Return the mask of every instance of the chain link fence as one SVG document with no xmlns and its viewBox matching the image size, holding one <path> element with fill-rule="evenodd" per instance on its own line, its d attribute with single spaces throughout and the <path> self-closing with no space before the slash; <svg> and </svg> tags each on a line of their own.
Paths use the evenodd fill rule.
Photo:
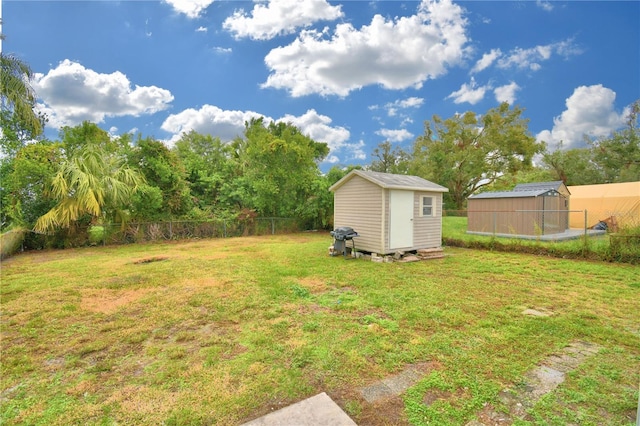
<svg viewBox="0 0 640 426">
<path fill-rule="evenodd" d="M 302 230 L 299 219 L 287 218 L 267 217 L 269 218 L 253 218 L 245 221 L 226 219 L 199 221 L 137 222 L 124 224 L 108 224 L 85 226 L 78 226 L 63 230 L 51 235 L 42 235 L 29 231 L 25 233 L 21 249 L 26 250 L 49 248 L 66 248 L 101 245 L 113 245 L 176 240 L 193 239 L 224 238 L 246 236 L 270 235 L 292 233 Z"/>
<path fill-rule="evenodd" d="M 535 236 L 561 234 L 567 232 L 573 232 L 582 231 L 583 235 L 587 236 L 590 230 L 605 231 L 609 233 L 630 232 L 637 235 L 640 227 L 640 217 L 633 212 L 619 211 L 594 212 L 585 210 L 478 210 L 471 211 L 464 210 L 443 210 L 443 217 L 467 217 L 468 231 L 472 233 L 498 235 L 512 235 Z"/>
</svg>

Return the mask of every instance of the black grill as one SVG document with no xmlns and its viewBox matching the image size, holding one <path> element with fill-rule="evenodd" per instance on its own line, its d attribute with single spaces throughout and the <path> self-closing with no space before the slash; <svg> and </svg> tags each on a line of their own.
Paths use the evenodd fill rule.
<svg viewBox="0 0 640 426">
<path fill-rule="evenodd" d="M 349 227 L 339 227 L 329 233 L 334 239 L 332 255 L 336 255 L 336 254 L 341 252 L 345 258 L 349 253 L 355 253 L 355 243 L 353 239 L 359 236 L 357 232 L 353 228 Z M 347 247 L 346 241 L 351 240 L 352 244 L 351 248 Z"/>
<path fill-rule="evenodd" d="M 347 240 L 351 240 L 355 237 L 358 237 L 358 233 L 354 229 L 350 227 L 339 227 L 329 233 L 333 236 L 335 240 L 343 241 Z"/>
</svg>

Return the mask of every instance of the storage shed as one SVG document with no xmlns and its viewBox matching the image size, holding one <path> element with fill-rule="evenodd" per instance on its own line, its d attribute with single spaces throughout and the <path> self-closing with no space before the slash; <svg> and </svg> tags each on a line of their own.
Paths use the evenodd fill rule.
<svg viewBox="0 0 640 426">
<path fill-rule="evenodd" d="M 449 189 L 419 177 L 358 170 L 354 170 L 329 188 L 334 194 L 334 228 L 349 226 L 355 229 L 359 235 L 356 241 L 356 249 L 381 254 L 393 253 L 399 250 L 408 251 L 431 248 L 440 248 L 442 240 L 442 194 Z"/>
<path fill-rule="evenodd" d="M 468 222 L 468 233 L 514 235 L 525 235 L 529 236 L 557 234 L 565 232 L 569 226 L 569 208 L 570 192 L 562 181 L 519 184 L 512 191 L 490 192 L 477 194 L 468 198 L 467 210 Z"/>
</svg>

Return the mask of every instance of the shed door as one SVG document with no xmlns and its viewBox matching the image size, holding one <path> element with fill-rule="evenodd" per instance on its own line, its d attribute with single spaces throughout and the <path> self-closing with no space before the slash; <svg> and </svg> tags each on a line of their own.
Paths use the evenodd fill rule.
<svg viewBox="0 0 640 426">
<path fill-rule="evenodd" d="M 399 190 L 390 190 L 390 206 L 389 249 L 409 248 L 413 246 L 413 223 L 414 195 L 413 191 Z"/>
</svg>

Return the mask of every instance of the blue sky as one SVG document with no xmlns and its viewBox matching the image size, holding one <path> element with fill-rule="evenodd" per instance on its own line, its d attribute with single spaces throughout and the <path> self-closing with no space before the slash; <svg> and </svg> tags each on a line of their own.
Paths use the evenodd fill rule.
<svg viewBox="0 0 640 426">
<path fill-rule="evenodd" d="M 245 121 L 255 116 L 291 122 L 317 141 L 328 142 L 331 152 L 321 166 L 324 171 L 333 165 L 368 164 L 375 146 L 387 140 L 407 150 L 434 114 L 444 118 L 470 110 L 480 114 L 504 101 L 524 107 L 531 134 L 547 143 L 552 151 L 561 140 L 565 149 L 584 145 L 583 136 L 600 137 L 623 125 L 627 107 L 640 97 L 640 1 L 468 1 L 464 2 L 279 0 L 253 2 L 212 0 L 120 1 L 2 1 L 3 53 L 13 53 L 30 64 L 36 75 L 33 85 L 39 97 L 39 106 L 50 118 L 46 134 L 55 139 L 59 127 L 90 119 L 115 135 L 130 132 L 155 137 L 171 146 L 182 132 L 192 129 L 228 140 L 242 133 Z"/>
</svg>

